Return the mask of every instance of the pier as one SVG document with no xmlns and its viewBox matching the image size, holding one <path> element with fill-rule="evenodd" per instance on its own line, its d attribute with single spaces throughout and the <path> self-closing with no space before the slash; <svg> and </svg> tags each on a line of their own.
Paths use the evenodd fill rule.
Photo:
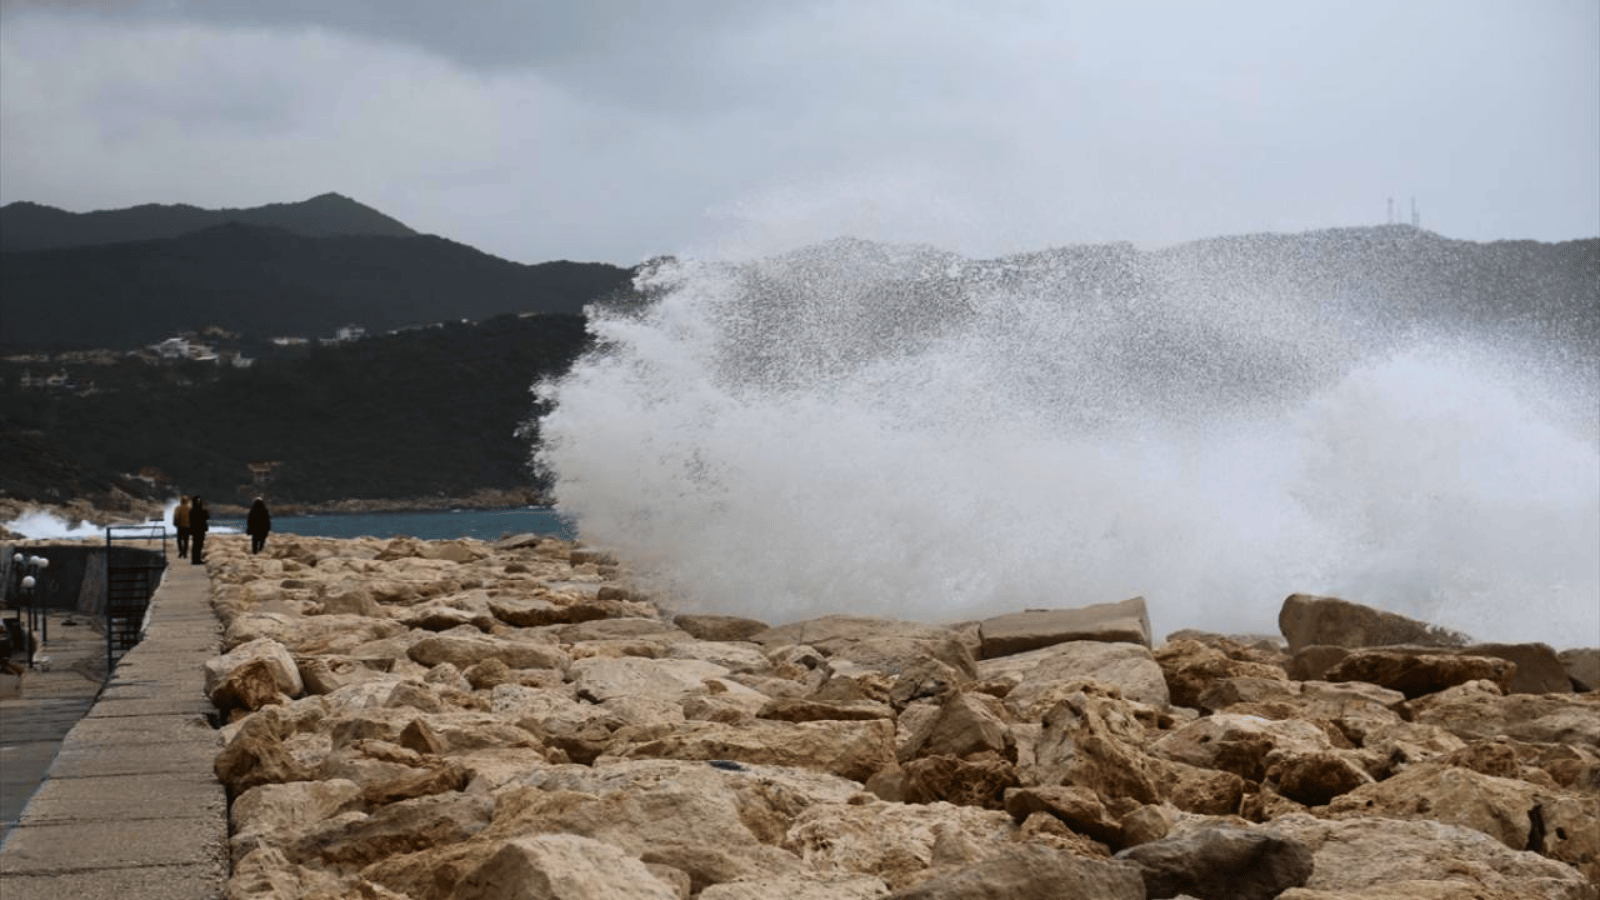
<svg viewBox="0 0 1600 900">
<path fill-rule="evenodd" d="M 203 661 L 219 652 L 220 627 L 210 604 L 208 570 L 177 559 L 167 567 L 151 601 L 143 635 L 119 660 L 102 684 L 106 638 L 82 622 L 68 626 L 66 613 L 50 612 L 50 641 L 39 651 L 45 662 L 23 673 L 18 689 L 0 697 L 0 894 L 6 900 L 99 900 L 213 900 L 221 895 L 228 873 L 226 795 L 211 769 L 220 744 L 204 689 Z"/>
</svg>

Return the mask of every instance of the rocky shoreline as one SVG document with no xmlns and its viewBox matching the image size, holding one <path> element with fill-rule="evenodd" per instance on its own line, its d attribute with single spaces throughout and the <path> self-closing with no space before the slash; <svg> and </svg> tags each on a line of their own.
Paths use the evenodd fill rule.
<svg viewBox="0 0 1600 900">
<path fill-rule="evenodd" d="M 838 616 L 776 626 L 726 615 L 672 614 L 634 591 L 616 560 L 585 546 L 529 536 L 493 542 L 307 538 L 283 535 L 252 557 L 241 538 L 215 540 L 209 565 L 227 653 L 207 662 L 207 686 L 223 729 L 215 771 L 229 791 L 233 900 L 280 898 L 802 900 L 828 898 L 1284 898 L 1288 900 L 1595 899 L 1600 866 L 1600 650 L 1557 653 L 1543 645 L 1491 645 L 1337 599 L 1291 596 L 1280 618 L 1284 639 L 1246 641 L 1191 631 L 1152 646 L 1143 600 L 945 625 Z"/>
</svg>

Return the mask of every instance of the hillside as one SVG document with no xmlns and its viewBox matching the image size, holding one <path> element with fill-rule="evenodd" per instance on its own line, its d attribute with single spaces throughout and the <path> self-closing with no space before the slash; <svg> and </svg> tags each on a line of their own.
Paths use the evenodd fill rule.
<svg viewBox="0 0 1600 900">
<path fill-rule="evenodd" d="M 123 209 L 75 213 L 36 203 L 16 202 L 0 207 L 0 252 L 24 252 L 58 248 L 170 238 L 231 222 L 277 228 L 308 238 L 362 235 L 403 237 L 417 234 L 403 223 L 342 195 L 330 192 L 301 202 L 271 204 L 255 208 L 210 210 L 188 205 L 146 204 Z"/>
<path fill-rule="evenodd" d="M 606 264 L 557 262 L 523 266 L 433 235 L 306 237 L 279 228 L 230 222 L 177 237 L 0 254 L 0 321 L 28 323 L 0 332 L 0 352 L 135 347 L 210 325 L 255 337 L 328 335 L 345 324 L 359 324 L 371 332 L 464 319 L 477 320 L 508 313 L 579 313 L 586 303 L 627 286 L 631 272 Z"/>
<path fill-rule="evenodd" d="M 0 468 L 0 497 L 58 503 L 80 497 L 103 496 L 113 487 L 139 497 L 201 492 L 221 503 L 244 503 L 261 490 L 280 501 L 467 495 L 481 488 L 516 490 L 535 486 L 525 466 L 530 444 L 515 434 L 534 409 L 529 389 L 536 379 L 566 370 L 588 341 L 581 315 L 500 316 L 482 323 L 455 323 L 305 351 L 240 369 L 199 362 L 154 367 L 134 359 L 95 371 L 96 391 L 81 396 L 20 388 L 15 363 L 0 363 L 0 443 L 14 463 Z M 251 476 L 250 463 L 274 463 L 260 484 Z"/>
</svg>

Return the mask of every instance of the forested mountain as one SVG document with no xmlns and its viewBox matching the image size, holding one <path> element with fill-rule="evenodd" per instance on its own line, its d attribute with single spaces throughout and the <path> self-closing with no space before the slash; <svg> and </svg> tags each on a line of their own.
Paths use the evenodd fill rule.
<svg viewBox="0 0 1600 900">
<path fill-rule="evenodd" d="M 22 364 L 0 364 L 0 451 L 8 461 L 0 470 L 0 496 L 50 502 L 105 495 L 113 486 L 136 496 L 200 493 L 220 503 L 244 503 L 261 491 L 281 502 L 466 495 L 480 489 L 527 489 L 535 485 L 526 465 L 530 442 L 515 433 L 534 411 L 529 388 L 537 379 L 565 371 L 587 342 L 582 316 L 560 314 L 498 317 L 481 323 L 453 323 L 327 346 L 312 345 L 293 355 L 263 360 L 243 369 L 196 361 L 156 366 L 134 359 L 95 368 L 95 391 L 81 394 L 22 388 L 17 381 Z M 252 463 L 272 464 L 259 484 L 249 468 Z"/>
<path fill-rule="evenodd" d="M 271 204 L 255 208 L 209 210 L 187 205 L 146 204 L 123 209 L 75 213 L 31 202 L 16 202 L 0 207 L 0 252 L 22 252 L 67 247 L 169 238 L 230 222 L 278 228 L 306 237 L 324 237 L 360 235 L 401 237 L 416 235 L 415 231 L 385 214 L 336 193 L 326 193 L 301 202 Z"/>
<path fill-rule="evenodd" d="M 628 285 L 630 270 L 598 263 L 551 262 L 529 265 L 510 262 L 434 235 L 306 237 L 279 228 L 233 222 L 170 238 L 0 254 L 0 321 L 27 324 L 0 330 L 0 352 L 135 347 L 211 326 L 256 337 L 325 335 L 351 323 L 373 332 L 459 319 L 477 320 L 506 313 L 580 313 L 585 304 Z"/>
</svg>

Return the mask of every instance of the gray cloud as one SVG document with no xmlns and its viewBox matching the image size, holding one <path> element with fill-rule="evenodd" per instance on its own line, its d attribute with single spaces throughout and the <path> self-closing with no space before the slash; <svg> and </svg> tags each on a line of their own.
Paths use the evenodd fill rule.
<svg viewBox="0 0 1600 900">
<path fill-rule="evenodd" d="M 1561 239 L 1600 234 L 1600 7 L 1583 0 L 1524 5 L 1472 3 L 1093 3 L 827 2 L 563 3 L 279 2 L 54 3 L 4 0 L 0 15 L 0 201 L 27 199 L 77 210 L 180 200 L 206 206 L 256 205 L 338 190 L 427 230 L 515 259 L 580 258 L 625 262 L 687 248 L 761 250 L 849 233 L 988 253 L 1105 239 L 1157 243 L 1246 231 L 1292 230 L 1383 221 L 1385 197 L 1419 197 L 1426 225 L 1452 237 Z"/>
</svg>

